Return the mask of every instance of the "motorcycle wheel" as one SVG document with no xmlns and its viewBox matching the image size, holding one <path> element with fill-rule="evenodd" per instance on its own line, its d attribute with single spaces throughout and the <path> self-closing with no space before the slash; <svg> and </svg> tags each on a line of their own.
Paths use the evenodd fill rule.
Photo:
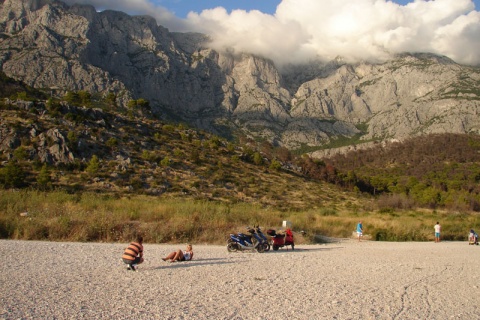
<svg viewBox="0 0 480 320">
<path fill-rule="evenodd" d="M 270 250 L 270 244 L 268 242 L 264 242 L 263 247 L 264 245 L 264 251 L 266 252 Z"/>
<path fill-rule="evenodd" d="M 278 251 L 279 249 L 280 248 L 276 245 L 273 245 L 272 247 L 274 251 Z"/>
<path fill-rule="evenodd" d="M 227 242 L 227 248 L 228 252 L 236 252 L 238 249 L 237 245 L 233 242 L 229 242 L 228 244 Z"/>
<path fill-rule="evenodd" d="M 259 253 L 263 253 L 265 250 L 264 246 L 261 244 L 259 244 L 256 248 L 257 252 Z"/>
</svg>

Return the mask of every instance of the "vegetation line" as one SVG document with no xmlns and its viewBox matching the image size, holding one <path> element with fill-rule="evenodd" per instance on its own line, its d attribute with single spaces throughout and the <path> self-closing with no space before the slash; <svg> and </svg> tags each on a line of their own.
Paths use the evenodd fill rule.
<svg viewBox="0 0 480 320">
<path fill-rule="evenodd" d="M 454 214 L 445 212 L 423 210 L 385 211 L 370 212 L 363 208 L 352 207 L 348 210 L 337 210 L 333 208 L 323 208 L 301 211 L 281 211 L 271 208 L 262 208 L 257 205 L 244 203 L 230 204 L 189 199 L 160 199 L 156 197 L 140 195 L 120 198 L 93 193 L 73 194 L 55 191 L 51 192 L 2 190 L 0 196 L 0 237 L 10 239 L 64 241 L 128 242 L 138 234 L 142 234 L 148 243 L 171 243 L 189 242 L 207 244 L 224 244 L 230 232 L 245 232 L 247 226 L 259 225 L 265 230 L 269 228 L 280 229 L 283 221 L 291 221 L 297 236 L 303 242 L 313 243 L 319 239 L 317 235 L 340 238 L 350 238 L 359 219 L 363 222 L 365 233 L 371 240 L 392 241 L 429 241 L 433 239 L 433 226 L 438 219 L 443 225 L 442 236 L 443 240 L 465 240 L 469 229 L 480 224 L 478 215 L 458 212 Z M 300 231 L 304 231 L 306 236 L 300 236 Z"/>
</svg>

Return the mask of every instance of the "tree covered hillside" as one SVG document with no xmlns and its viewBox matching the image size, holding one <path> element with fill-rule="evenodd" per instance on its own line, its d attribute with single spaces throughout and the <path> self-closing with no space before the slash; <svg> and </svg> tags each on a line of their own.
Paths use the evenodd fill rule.
<svg viewBox="0 0 480 320">
<path fill-rule="evenodd" d="M 439 207 L 480 211 L 480 139 L 479 135 L 447 134 L 432 134 L 409 139 L 403 142 L 397 142 L 391 143 L 386 146 L 378 145 L 372 149 L 360 150 L 343 155 L 337 155 L 325 161 L 335 167 L 341 174 L 343 183 L 349 188 L 371 193 L 375 195 L 396 195 L 395 200 L 389 203 L 394 206 L 417 205 L 434 208 Z"/>
</svg>

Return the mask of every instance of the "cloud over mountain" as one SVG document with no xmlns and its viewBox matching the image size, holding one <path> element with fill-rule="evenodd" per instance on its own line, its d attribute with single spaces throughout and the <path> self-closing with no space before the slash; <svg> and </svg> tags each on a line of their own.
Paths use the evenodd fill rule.
<svg viewBox="0 0 480 320">
<path fill-rule="evenodd" d="M 282 0 L 273 16 L 259 11 L 235 10 L 229 13 L 222 7 L 206 10 L 199 13 L 191 12 L 186 19 L 179 19 L 163 7 L 157 6 L 146 0 L 83 0 L 82 3 L 92 4 L 99 10 L 112 8 L 132 14 L 147 14 L 155 17 L 160 25 L 167 27 L 172 31 L 194 31 L 209 34 L 213 40 L 212 46 L 218 50 L 230 48 L 237 52 L 248 52 L 272 58 L 277 64 L 302 61 L 314 58 L 329 60 L 341 56 L 350 61 L 362 59 L 367 60 L 383 60 L 393 53 L 406 52 L 430 52 L 447 56 L 460 63 L 476 65 L 480 62 L 480 12 L 476 11 L 472 0 L 417 0 L 406 5 L 401 5 L 385 0 Z M 74 0 L 66 0 L 67 3 L 79 2 Z"/>
</svg>

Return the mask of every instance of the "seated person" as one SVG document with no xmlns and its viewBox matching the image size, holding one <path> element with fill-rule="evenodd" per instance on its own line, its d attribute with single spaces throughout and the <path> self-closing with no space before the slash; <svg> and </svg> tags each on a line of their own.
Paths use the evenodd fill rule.
<svg viewBox="0 0 480 320">
<path fill-rule="evenodd" d="M 187 261 L 192 260 L 193 256 L 192 244 L 187 244 L 186 250 L 183 250 L 183 251 L 179 249 L 170 253 L 164 258 L 162 258 L 162 260 L 167 261 L 167 260 L 171 262 L 182 261 Z"/>
<path fill-rule="evenodd" d="M 469 235 L 469 242 L 473 244 L 477 244 L 478 242 L 478 236 L 474 230 L 472 229 L 471 228 Z"/>
</svg>

